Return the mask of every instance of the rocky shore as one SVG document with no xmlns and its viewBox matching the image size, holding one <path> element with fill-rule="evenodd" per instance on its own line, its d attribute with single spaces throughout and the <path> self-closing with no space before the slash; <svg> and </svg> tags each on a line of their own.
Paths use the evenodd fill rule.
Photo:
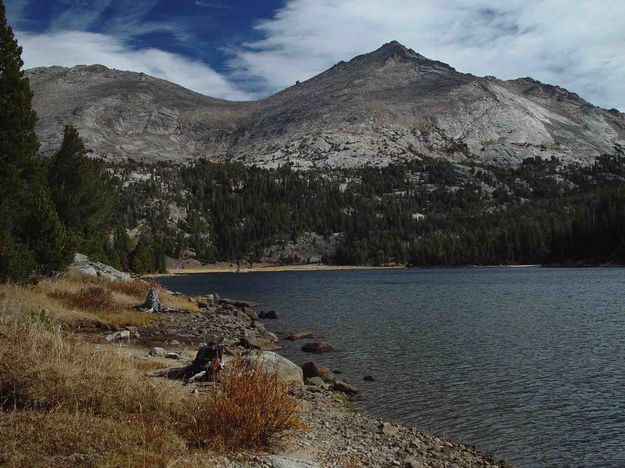
<svg viewBox="0 0 625 468">
<path fill-rule="evenodd" d="M 254 304 L 211 296 L 185 299 L 198 308 L 199 313 L 165 313 L 155 322 L 138 330 L 131 330 L 134 334 L 127 351 L 146 360 L 161 360 L 164 367 L 187 365 L 191 362 L 199 346 L 218 339 L 225 345 L 225 362 L 237 356 L 251 356 L 278 370 L 279 378 L 291 385 L 291 393 L 300 401 L 304 422 L 310 430 L 298 432 L 274 454 L 245 453 L 234 456 L 214 458 L 213 465 L 224 467 L 254 467 L 259 466 L 279 468 L 385 466 L 422 467 L 506 466 L 503 462 L 497 461 L 473 448 L 355 411 L 350 407 L 350 399 L 359 396 L 359 390 L 349 383 L 337 379 L 330 370 L 313 362 L 315 354 L 310 354 L 311 360 L 301 368 L 275 353 L 280 349 L 279 338 L 267 328 L 259 316 Z M 193 391 L 206 391 L 206 386 L 199 384 Z M 301 337 L 295 334 L 289 337 L 296 340 Z"/>
</svg>

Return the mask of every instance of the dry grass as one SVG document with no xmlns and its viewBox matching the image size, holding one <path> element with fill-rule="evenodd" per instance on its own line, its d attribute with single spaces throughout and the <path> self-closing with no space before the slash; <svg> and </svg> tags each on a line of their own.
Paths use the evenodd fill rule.
<svg viewBox="0 0 625 468">
<path fill-rule="evenodd" d="M 64 329 L 71 320 L 90 318 L 101 320 L 127 313 L 123 308 L 136 303 L 136 298 L 128 295 L 129 291 L 111 291 L 106 283 L 83 278 L 65 278 L 47 281 L 26 288 L 9 285 L 0 286 L 0 438 L 0 465 L 22 466 L 168 466 L 183 464 L 187 466 L 211 466 L 211 449 L 225 451 L 266 447 L 292 429 L 301 427 L 297 403 L 274 376 L 253 368 L 235 367 L 226 374 L 213 394 L 193 398 L 190 387 L 183 387 L 179 382 L 150 378 L 145 375 L 145 362 L 118 352 L 118 347 L 95 345 Z M 97 307 L 91 308 L 92 300 L 78 304 L 74 299 L 95 288 L 104 290 L 84 296 L 112 298 L 122 309 L 109 317 Z M 60 299 L 50 300 L 50 293 L 64 291 Z M 64 302 L 69 297 L 78 310 L 70 310 Z M 186 302 L 184 298 L 174 297 L 176 301 Z M 81 294 L 72 295 L 72 288 Z"/>
<path fill-rule="evenodd" d="M 112 291 L 120 292 L 128 296 L 134 297 L 138 299 L 145 299 L 146 296 L 149 290 L 153 288 L 160 288 L 163 293 L 163 289 L 160 285 L 143 281 L 113 281 L 108 284 L 108 288 Z"/>
<path fill-rule="evenodd" d="M 16 294 L 31 304 L 37 303 L 39 307 L 52 311 L 56 317 L 67 325 L 114 328 L 132 325 L 142 327 L 160 318 L 158 315 L 136 311 L 135 306 L 141 304 L 150 288 L 157 287 L 161 289 L 160 300 L 164 305 L 190 312 L 198 312 L 197 305 L 184 297 L 172 295 L 158 285 L 139 280 L 126 282 L 116 281 L 112 282 L 75 274 L 68 274 L 61 278 L 47 279 L 34 286 L 26 288 L 13 288 Z"/>
<path fill-rule="evenodd" d="M 114 299 L 111 291 L 102 287 L 94 286 L 76 291 L 64 291 L 60 290 L 52 292 L 50 296 L 61 301 L 66 307 L 77 308 L 92 311 L 114 311 L 119 309 L 120 305 Z"/>
<path fill-rule="evenodd" d="M 218 389 L 212 394 L 207 408 L 197 408 L 193 423 L 189 428 L 186 437 L 199 447 L 208 447 L 218 451 L 231 451 L 245 448 L 261 450 L 266 449 L 294 429 L 305 429 L 300 417 L 299 403 L 288 393 L 288 386 L 280 383 L 275 373 L 269 373 L 258 366 L 246 366 L 240 361 L 234 363 L 228 371 L 222 375 Z"/>
<path fill-rule="evenodd" d="M 4 444 L 0 451 L 0 465 L 31 467 L 102 466 L 166 466 L 185 453 L 185 442 L 174 433 L 153 425 L 114 420 L 77 412 L 73 413 L 58 411 L 47 413 L 28 411 L 15 411 L 0 415 L 0 435 Z"/>
<path fill-rule="evenodd" d="M 13 301 L 5 296 L 0 303 L 0 393 L 0 464 L 28 466 L 106 465 L 115 466 L 163 466 L 182 455 L 188 443 L 179 435 L 181 422 L 189 421 L 190 395 L 174 382 L 155 382 L 134 366 L 133 358 L 121 356 L 111 348 L 101 349 L 61 331 L 56 320 L 47 313 L 34 313 L 26 309 L 15 309 Z"/>
</svg>

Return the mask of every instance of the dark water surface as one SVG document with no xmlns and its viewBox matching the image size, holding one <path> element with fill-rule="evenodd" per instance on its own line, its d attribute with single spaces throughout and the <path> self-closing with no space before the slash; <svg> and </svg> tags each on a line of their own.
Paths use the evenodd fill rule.
<svg viewBox="0 0 625 468">
<path fill-rule="evenodd" d="M 518 466 L 625 466 L 625 269 L 490 268 L 486 269 L 330 271 L 192 275 L 162 279 L 166 287 L 190 294 L 217 292 L 224 296 L 258 301 L 263 309 L 275 309 L 281 313 L 280 320 L 266 322 L 269 328 L 283 332 L 311 331 L 337 348 L 335 352 L 312 358 L 341 371 L 348 379 L 366 391 L 366 401 L 360 404 L 370 411 L 477 447 Z M 301 343 L 284 342 L 286 356 L 301 364 L 312 357 L 298 350 Z M 376 382 L 362 382 L 363 375 L 374 375 Z"/>
</svg>

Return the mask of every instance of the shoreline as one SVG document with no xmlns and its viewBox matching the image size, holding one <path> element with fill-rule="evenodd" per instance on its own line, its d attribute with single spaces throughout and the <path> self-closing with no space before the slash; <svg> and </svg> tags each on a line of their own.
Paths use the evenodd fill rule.
<svg viewBox="0 0 625 468">
<path fill-rule="evenodd" d="M 302 264 L 290 264 L 256 263 L 252 267 L 242 266 L 237 272 L 237 264 L 229 262 L 218 262 L 218 263 L 199 266 L 176 268 L 171 268 L 165 273 L 150 273 L 141 275 L 142 278 L 154 278 L 179 276 L 196 274 L 231 273 L 256 273 L 289 272 L 334 271 L 381 270 L 430 270 L 465 269 L 469 270 L 482 269 L 515 269 L 538 268 L 569 269 L 594 268 L 625 268 L 625 265 L 617 264 L 509 264 L 487 265 L 439 266 L 419 266 L 411 267 L 404 265 L 387 265 L 383 266 L 363 265 Z"/>
<path fill-rule="evenodd" d="M 405 269 L 404 265 L 371 266 L 359 265 L 340 265 L 318 264 L 296 264 L 288 265 L 268 263 L 256 263 L 251 267 L 242 265 L 238 273 L 278 272 L 297 271 L 331 271 L 354 270 L 376 270 Z M 227 273 L 237 273 L 237 263 L 225 262 L 185 268 L 170 268 L 167 273 L 161 273 L 142 275 L 145 278 L 175 276 L 190 274 Z"/>
<path fill-rule="evenodd" d="M 416 426 L 403 424 L 384 414 L 368 411 L 353 404 L 355 400 L 367 399 L 360 386 L 356 394 L 336 389 L 330 381 L 316 382 L 304 378 L 302 384 L 291 387 L 291 393 L 298 401 L 301 407 L 303 420 L 309 430 L 293 433 L 288 443 L 275 451 L 273 455 L 265 453 L 252 453 L 250 461 L 261 462 L 258 466 L 270 468 L 294 467 L 309 468 L 356 466 L 404 466 L 408 467 L 441 466 L 463 466 L 508 467 L 506 462 L 478 448 L 429 432 L 420 431 Z M 232 324 L 237 324 L 240 330 L 256 330 L 259 334 L 259 340 L 248 352 L 272 352 L 296 366 L 301 366 L 284 355 L 279 343 L 286 338 L 284 333 L 274 327 L 271 319 L 252 319 L 249 314 L 262 305 L 233 298 L 219 300 L 206 308 L 206 320 L 212 321 L 218 318 Z M 214 331 L 221 331 L 232 350 L 240 348 L 241 336 L 230 326 L 225 328 L 213 323 Z M 169 337 L 158 335 L 152 345 L 174 337 L 185 343 L 182 333 L 187 326 L 182 324 L 182 330 L 171 330 L 172 324 L 155 324 L 156 329 L 164 328 L 175 333 Z M 280 464 L 267 463 L 272 457 L 280 458 Z M 201 298 L 183 293 L 183 298 Z M 314 353 L 306 359 L 317 362 Z M 193 348 L 187 347 L 186 352 L 191 356 Z M 231 465 L 227 463 L 223 467 L 248 465 Z M 226 456 L 230 464 L 235 460 Z M 279 346 L 265 348 L 266 344 Z M 178 320 L 175 316 L 166 319 Z M 219 315 L 212 315 L 221 309 Z M 344 380 L 351 387 L 351 382 Z"/>
</svg>

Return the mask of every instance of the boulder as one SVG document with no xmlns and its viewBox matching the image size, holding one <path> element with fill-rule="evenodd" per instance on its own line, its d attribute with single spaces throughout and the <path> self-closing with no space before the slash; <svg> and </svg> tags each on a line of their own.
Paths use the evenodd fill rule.
<svg viewBox="0 0 625 468">
<path fill-rule="evenodd" d="M 153 357 L 162 357 L 166 355 L 168 353 L 167 352 L 164 348 L 160 347 L 154 347 L 149 351 L 149 355 Z"/>
<path fill-rule="evenodd" d="M 304 386 L 302 369 L 294 363 L 287 359 L 273 352 L 267 351 L 252 351 L 245 359 L 246 362 L 260 366 L 268 372 L 276 372 L 279 381 L 286 384 L 294 386 Z"/>
<path fill-rule="evenodd" d="M 367 375 L 363 377 L 363 380 L 366 381 L 370 382 L 375 381 L 375 378 L 374 377 L 370 375 Z"/>
<path fill-rule="evenodd" d="M 347 382 L 340 380 L 336 380 L 333 385 L 333 390 L 338 392 L 347 393 L 345 394 L 355 395 L 360 393 L 360 390 L 355 387 Z"/>
<path fill-rule="evenodd" d="M 277 455 L 268 455 L 265 459 L 268 465 L 272 468 L 321 468 L 318 464 L 312 461 L 303 459 L 296 458 Z"/>
<path fill-rule="evenodd" d="M 223 298 L 216 299 L 220 304 L 233 306 L 239 308 L 244 308 L 246 307 L 251 308 L 259 306 L 256 303 L 248 301 L 238 300 Z M 214 297 L 219 297 L 219 296 L 215 294 Z"/>
<path fill-rule="evenodd" d="M 310 332 L 301 332 L 297 333 L 292 333 L 284 339 L 292 341 L 296 341 L 304 339 L 308 339 L 313 337 L 313 334 Z"/>
<path fill-rule="evenodd" d="M 301 349 L 305 352 L 318 354 L 323 353 L 329 352 L 335 350 L 328 343 L 324 342 L 313 342 L 311 343 L 307 343 L 303 345 Z"/>
<path fill-rule="evenodd" d="M 180 360 L 181 358 L 180 354 L 174 352 L 170 352 L 165 355 L 165 358 L 177 360 Z"/>
<path fill-rule="evenodd" d="M 138 327 L 134 326 L 127 326 L 125 329 L 130 332 L 130 336 L 132 337 L 139 338 L 140 336 L 139 332 L 138 331 Z"/>
<path fill-rule="evenodd" d="M 397 427 L 388 422 L 383 422 L 385 423 L 381 423 L 378 427 L 378 432 L 384 434 L 391 436 L 395 436 L 398 435 L 399 431 Z"/>
<path fill-rule="evenodd" d="M 309 385 L 317 386 L 319 387 L 323 387 L 325 384 L 324 380 L 320 377 L 311 377 L 306 380 L 306 383 Z"/>
<path fill-rule="evenodd" d="M 335 380 L 335 376 L 333 372 L 328 368 L 322 365 L 312 361 L 303 364 L 302 369 L 304 377 L 309 379 L 311 378 L 318 377 L 322 379 L 326 382 L 332 382 Z"/>
<path fill-rule="evenodd" d="M 69 269 L 88 276 L 98 277 L 113 281 L 130 281 L 132 278 L 128 273 L 122 272 L 108 265 L 90 260 L 85 254 L 76 253 L 73 262 L 70 266 Z"/>
<path fill-rule="evenodd" d="M 259 318 L 264 319 L 278 319 L 279 317 L 278 313 L 274 310 L 269 310 L 271 311 L 261 311 L 258 315 Z"/>
<path fill-rule="evenodd" d="M 106 341 L 108 342 L 112 342 L 117 341 L 121 339 L 130 339 L 131 333 L 129 330 L 120 330 L 122 331 L 117 331 L 106 336 Z"/>
<path fill-rule="evenodd" d="M 247 307 L 243 309 L 243 313 L 249 317 L 250 319 L 255 320 L 259 318 L 258 315 L 253 309 Z"/>
</svg>

